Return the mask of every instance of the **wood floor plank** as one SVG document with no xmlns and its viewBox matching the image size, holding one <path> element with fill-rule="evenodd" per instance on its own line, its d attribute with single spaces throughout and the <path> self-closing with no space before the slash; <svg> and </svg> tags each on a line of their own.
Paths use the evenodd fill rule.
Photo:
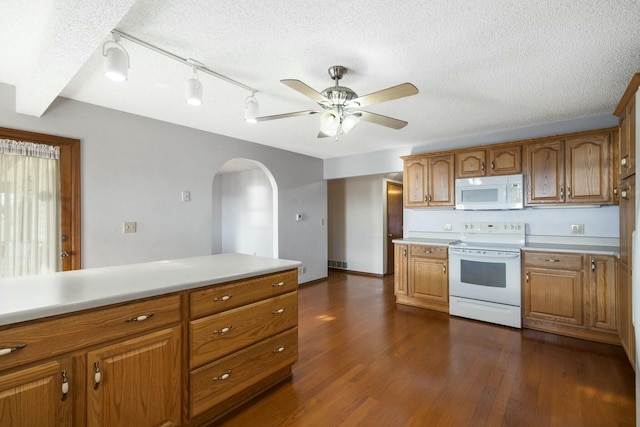
<svg viewBox="0 0 640 427">
<path fill-rule="evenodd" d="M 634 373 L 621 347 L 564 337 L 535 331 L 514 329 L 450 316 L 445 313 L 396 305 L 393 293 L 393 276 L 377 278 L 332 271 L 327 280 L 301 286 L 299 293 L 299 362 L 294 366 L 292 379 L 272 389 L 215 423 L 225 427 L 336 426 L 492 426 L 635 426 L 635 392 Z"/>
</svg>

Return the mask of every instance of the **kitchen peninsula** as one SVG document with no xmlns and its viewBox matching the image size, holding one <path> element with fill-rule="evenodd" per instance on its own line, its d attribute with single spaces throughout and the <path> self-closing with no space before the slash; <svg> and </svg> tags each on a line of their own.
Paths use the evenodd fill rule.
<svg viewBox="0 0 640 427">
<path fill-rule="evenodd" d="M 237 254 L 208 256 L 74 271 L 2 280 L 0 298 L 0 426 L 11 425 L 18 420 L 27 425 L 119 425 L 125 420 L 132 425 L 202 425 L 291 375 L 291 365 L 297 361 L 297 262 Z"/>
</svg>

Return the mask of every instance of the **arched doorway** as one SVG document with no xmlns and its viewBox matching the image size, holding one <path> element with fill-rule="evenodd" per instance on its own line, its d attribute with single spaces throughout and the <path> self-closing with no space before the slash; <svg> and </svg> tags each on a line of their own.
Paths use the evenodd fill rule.
<svg viewBox="0 0 640 427">
<path fill-rule="evenodd" d="M 213 205 L 213 220 L 212 253 L 229 253 L 234 252 L 276 258 L 278 257 L 278 191 L 276 181 L 268 168 L 261 163 L 253 160 L 240 158 L 227 161 L 220 169 L 214 178 L 212 195 Z"/>
</svg>

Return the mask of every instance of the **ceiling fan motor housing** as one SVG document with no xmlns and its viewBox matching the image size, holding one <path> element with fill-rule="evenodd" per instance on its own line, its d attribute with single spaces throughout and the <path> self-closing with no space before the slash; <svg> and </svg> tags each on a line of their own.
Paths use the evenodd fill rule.
<svg viewBox="0 0 640 427">
<path fill-rule="evenodd" d="M 321 94 L 328 99 L 332 105 L 329 106 L 343 106 L 349 101 L 358 97 L 357 93 L 350 88 L 336 85 L 325 89 Z"/>
</svg>

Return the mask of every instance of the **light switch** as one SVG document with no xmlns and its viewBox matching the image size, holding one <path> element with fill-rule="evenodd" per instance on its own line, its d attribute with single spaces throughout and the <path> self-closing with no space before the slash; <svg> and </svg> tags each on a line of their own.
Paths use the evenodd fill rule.
<svg viewBox="0 0 640 427">
<path fill-rule="evenodd" d="M 182 191 L 181 195 L 182 197 L 182 202 L 190 202 L 191 200 L 191 198 L 190 191 Z"/>
</svg>

